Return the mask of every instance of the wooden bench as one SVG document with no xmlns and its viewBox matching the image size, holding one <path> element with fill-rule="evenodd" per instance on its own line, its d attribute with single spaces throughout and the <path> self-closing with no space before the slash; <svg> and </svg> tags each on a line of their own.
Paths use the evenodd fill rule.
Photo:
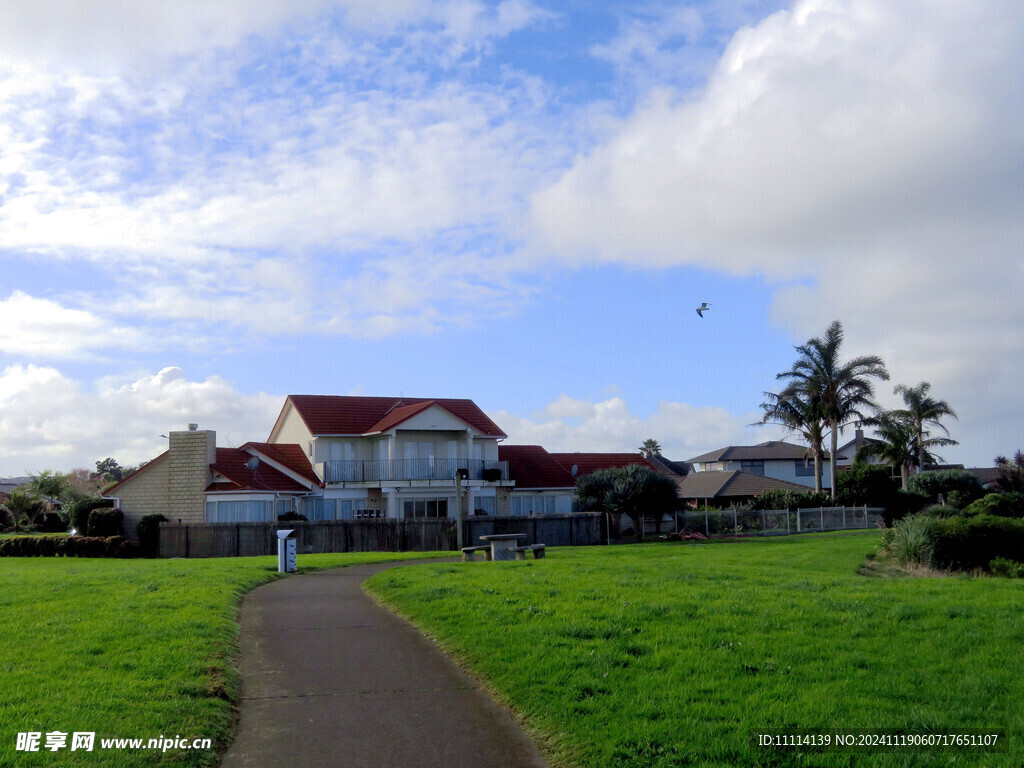
<svg viewBox="0 0 1024 768">
<path fill-rule="evenodd" d="M 535 559 L 540 559 L 545 557 L 545 544 L 535 544 L 515 548 L 515 556 L 517 560 L 525 560 L 528 552 L 532 551 Z"/>
<path fill-rule="evenodd" d="M 481 550 L 484 554 L 484 561 L 492 561 L 492 549 L 489 544 L 480 546 L 466 547 L 462 548 L 462 557 L 464 562 L 471 562 L 475 560 L 475 553 Z"/>
</svg>

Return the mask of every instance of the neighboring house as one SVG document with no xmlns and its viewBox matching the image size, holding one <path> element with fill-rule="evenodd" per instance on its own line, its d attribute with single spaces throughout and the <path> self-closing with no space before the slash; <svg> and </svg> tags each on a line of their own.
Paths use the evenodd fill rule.
<svg viewBox="0 0 1024 768">
<path fill-rule="evenodd" d="M 856 428 L 854 438 L 837 449 L 837 471 L 841 472 L 852 466 L 857 457 L 857 452 L 862 448 L 872 444 L 883 444 L 879 440 L 865 436 L 862 428 Z M 897 480 L 901 479 L 900 467 L 889 464 L 876 455 L 864 459 L 870 466 L 884 466 L 889 468 L 891 476 Z"/>
<path fill-rule="evenodd" d="M 701 470 L 687 475 L 677 480 L 680 498 L 687 506 L 694 507 L 714 506 L 719 507 L 739 506 L 747 504 L 756 496 L 766 491 L 778 489 L 807 492 L 806 486 L 767 476 L 736 470 Z"/>
<path fill-rule="evenodd" d="M 778 480 L 813 489 L 815 484 L 813 459 L 808 448 L 780 441 L 770 441 L 753 446 L 730 446 L 695 457 L 687 462 L 693 467 L 695 474 L 714 471 L 737 471 Z M 822 489 L 831 488 L 831 475 L 826 452 L 822 462 Z M 837 464 L 844 457 L 837 451 Z"/>
<path fill-rule="evenodd" d="M 509 513 L 514 515 L 547 514 L 568 514 L 573 511 L 575 503 L 575 479 L 568 470 L 540 445 L 503 445 L 499 447 L 499 459 L 508 462 L 510 475 L 515 478 L 516 486 L 511 499 Z"/>
</svg>

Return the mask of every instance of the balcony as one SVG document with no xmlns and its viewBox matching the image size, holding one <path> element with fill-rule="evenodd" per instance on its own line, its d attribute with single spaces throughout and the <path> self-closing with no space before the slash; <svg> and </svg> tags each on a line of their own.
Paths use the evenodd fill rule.
<svg viewBox="0 0 1024 768">
<path fill-rule="evenodd" d="M 324 462 L 325 483 L 383 483 L 396 481 L 435 480 L 453 483 L 456 471 L 461 468 L 468 471 L 468 480 L 478 480 L 491 479 L 497 473 L 493 480 L 504 482 L 509 480 L 508 461 L 500 461 L 433 458 L 435 459 L 399 459 L 362 461 L 358 460 L 337 460 Z"/>
</svg>

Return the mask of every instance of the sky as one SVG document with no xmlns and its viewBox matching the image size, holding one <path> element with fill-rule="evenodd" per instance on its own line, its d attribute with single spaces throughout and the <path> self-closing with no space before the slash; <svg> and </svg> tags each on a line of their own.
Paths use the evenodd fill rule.
<svg viewBox="0 0 1024 768">
<path fill-rule="evenodd" d="M 163 434 L 192 422 L 217 431 L 220 446 L 264 440 L 288 393 L 472 398 L 517 443 L 540 444 L 553 451 L 627 451 L 654 437 L 670 459 L 684 460 L 716 448 L 784 437 L 777 428 L 754 427 L 764 395 L 796 358 L 795 347 L 841 320 L 844 356 L 878 354 L 893 378 L 876 386 L 880 405 L 898 407 L 893 385 L 925 382 L 960 415 L 946 424 L 959 445 L 941 451 L 945 460 L 980 467 L 1024 447 L 1024 301 L 1024 5 L 1017 0 L 696 0 L 692 2 L 501 0 L 178 0 L 7 0 L 0 9 L 0 476 L 86 467 L 109 455 L 131 465 L 164 451 Z"/>
</svg>

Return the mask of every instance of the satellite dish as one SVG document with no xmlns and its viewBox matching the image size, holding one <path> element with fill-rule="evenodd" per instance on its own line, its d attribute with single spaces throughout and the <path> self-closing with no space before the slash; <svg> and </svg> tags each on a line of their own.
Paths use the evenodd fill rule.
<svg viewBox="0 0 1024 768">
<path fill-rule="evenodd" d="M 245 466 L 250 470 L 255 471 L 259 464 L 259 460 L 257 456 L 253 456 L 246 462 Z"/>
<path fill-rule="evenodd" d="M 576 477 L 578 473 L 578 465 L 574 464 L 571 468 L 571 473 L 572 477 Z"/>
</svg>

